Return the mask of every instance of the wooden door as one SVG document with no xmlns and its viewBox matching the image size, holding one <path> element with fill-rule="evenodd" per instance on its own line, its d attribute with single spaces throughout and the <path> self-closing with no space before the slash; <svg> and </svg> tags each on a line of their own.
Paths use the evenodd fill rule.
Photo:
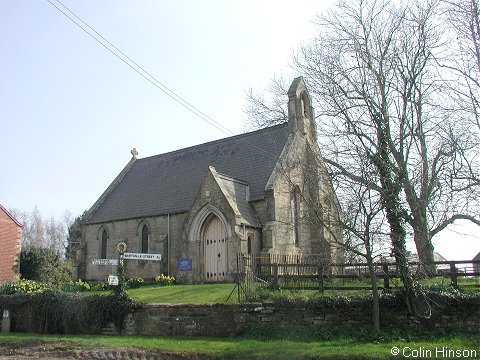
<svg viewBox="0 0 480 360">
<path fill-rule="evenodd" d="M 206 228 L 204 235 L 204 245 L 205 249 L 204 253 L 205 269 L 204 278 L 206 282 L 216 282 L 223 281 L 225 278 L 227 270 L 226 247 L 226 233 L 225 228 L 219 218 L 215 216 L 211 219 Z"/>
</svg>

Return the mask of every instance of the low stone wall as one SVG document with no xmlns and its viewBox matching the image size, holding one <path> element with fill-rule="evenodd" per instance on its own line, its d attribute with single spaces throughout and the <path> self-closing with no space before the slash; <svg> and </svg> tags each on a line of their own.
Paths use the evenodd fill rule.
<svg viewBox="0 0 480 360">
<path fill-rule="evenodd" d="M 255 327 L 252 332 L 285 328 L 312 328 L 314 332 L 348 330 L 357 331 L 363 328 L 369 331 L 372 327 L 372 303 L 368 298 L 322 298 L 314 300 L 278 300 L 274 302 L 239 304 L 209 304 L 203 305 L 181 304 L 147 304 L 132 308 L 131 312 L 126 314 L 122 329 L 118 330 L 113 324 L 104 325 L 97 316 L 84 316 L 80 319 L 75 312 L 44 306 L 33 306 L 28 296 L 20 297 L 17 302 L 10 303 L 11 330 L 21 332 L 50 332 L 61 331 L 82 334 L 113 334 L 157 336 L 202 336 L 225 337 L 238 335 L 250 328 Z M 380 305 L 381 328 L 385 330 L 413 329 L 418 332 L 433 330 L 448 332 L 480 333 L 478 322 L 480 318 L 480 297 L 476 296 L 439 294 L 431 293 L 429 304 L 422 304 L 419 298 L 417 311 L 427 314 L 432 310 L 432 317 L 411 317 L 406 315 L 401 296 L 381 298 Z M 74 298 L 72 304 L 88 309 L 89 298 L 85 298 L 84 305 L 81 296 Z M 114 319 L 118 311 L 109 315 L 108 319 Z M 5 310 L 0 307 L 0 314 Z"/>
<path fill-rule="evenodd" d="M 224 337 L 237 335 L 243 332 L 249 327 L 256 324 L 262 324 L 273 327 L 312 327 L 330 329 L 342 329 L 371 328 L 372 321 L 371 308 L 361 304 L 338 305 L 334 304 L 327 306 L 306 301 L 306 302 L 231 304 L 192 305 L 188 304 L 148 304 L 134 313 L 128 315 L 122 334 L 127 335 L 168 336 L 203 336 Z M 428 319 L 408 317 L 401 307 L 389 307 L 381 309 L 381 321 L 383 329 L 400 329 L 411 328 L 419 330 L 438 328 L 445 330 L 480 333 L 480 329 L 476 322 L 480 317 L 480 308 L 474 309 L 464 309 L 449 305 L 436 315 Z M 112 323 L 102 330 L 103 334 L 118 334 Z"/>
</svg>

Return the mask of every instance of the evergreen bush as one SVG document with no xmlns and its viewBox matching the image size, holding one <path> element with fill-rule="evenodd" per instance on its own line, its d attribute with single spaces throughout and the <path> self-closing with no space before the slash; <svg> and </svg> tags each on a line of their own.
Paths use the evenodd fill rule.
<svg viewBox="0 0 480 360">
<path fill-rule="evenodd" d="M 40 247 L 28 247 L 21 250 L 20 257 L 20 266 L 21 278 L 29 280 L 34 280 L 39 282 L 57 285 L 71 281 L 71 276 L 72 266 L 71 262 L 60 258 L 54 250 Z"/>
</svg>

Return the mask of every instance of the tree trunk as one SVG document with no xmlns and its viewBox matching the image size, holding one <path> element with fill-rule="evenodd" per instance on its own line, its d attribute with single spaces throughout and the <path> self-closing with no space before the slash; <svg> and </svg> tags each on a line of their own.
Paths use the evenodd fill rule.
<svg viewBox="0 0 480 360">
<path fill-rule="evenodd" d="M 420 276 L 427 276 L 433 274 L 435 271 L 434 259 L 434 248 L 431 242 L 428 230 L 424 225 L 422 231 L 414 231 L 414 240 L 416 247 L 418 255 L 419 261 L 420 262 L 418 272 Z"/>
<path fill-rule="evenodd" d="M 404 297 L 406 308 L 408 314 L 414 314 L 414 287 L 408 264 L 406 246 L 406 232 L 404 227 L 405 221 L 399 195 L 401 191 L 401 179 L 395 179 L 392 173 L 390 166 L 388 148 L 384 139 L 385 134 L 379 132 L 379 139 L 380 149 L 379 156 L 373 158 L 375 164 L 380 174 L 380 180 L 382 187 L 382 201 L 386 212 L 386 216 L 390 229 L 390 236 L 393 248 L 393 252 L 397 265 L 398 272 L 403 283 Z"/>
<path fill-rule="evenodd" d="M 406 255 L 406 247 L 405 243 L 406 233 L 401 219 L 391 208 L 387 208 L 387 217 L 390 227 L 392 244 L 393 246 L 393 252 L 397 265 L 398 272 L 403 283 L 404 298 L 407 312 L 410 315 L 414 314 L 414 289 L 413 280 L 409 268 L 408 261 Z"/>
<path fill-rule="evenodd" d="M 390 236 L 393 248 L 393 254 L 396 260 L 398 271 L 403 284 L 404 296 L 405 303 L 408 314 L 414 314 L 414 287 L 406 255 L 406 232 L 404 227 L 405 221 L 404 213 L 399 196 L 402 189 L 402 178 L 395 178 L 394 174 L 391 168 L 389 148 L 386 133 L 380 128 L 377 134 L 378 138 L 379 152 L 371 158 L 379 173 L 382 190 L 381 196 L 383 205 L 386 212 L 386 216 L 390 229 Z"/>
<path fill-rule="evenodd" d="M 373 261 L 371 255 L 366 257 L 369 270 L 370 279 L 372 287 L 373 319 L 374 331 L 379 332 L 380 330 L 380 315 L 379 296 L 377 282 L 376 274 L 375 273 L 375 269 L 373 265 Z"/>
</svg>

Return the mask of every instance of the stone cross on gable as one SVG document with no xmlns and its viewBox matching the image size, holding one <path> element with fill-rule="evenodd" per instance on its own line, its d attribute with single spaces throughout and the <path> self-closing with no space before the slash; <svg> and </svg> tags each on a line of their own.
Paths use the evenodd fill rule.
<svg viewBox="0 0 480 360">
<path fill-rule="evenodd" d="M 132 157 L 136 159 L 138 155 L 138 150 L 137 152 L 136 148 L 133 148 L 131 151 Z"/>
</svg>

